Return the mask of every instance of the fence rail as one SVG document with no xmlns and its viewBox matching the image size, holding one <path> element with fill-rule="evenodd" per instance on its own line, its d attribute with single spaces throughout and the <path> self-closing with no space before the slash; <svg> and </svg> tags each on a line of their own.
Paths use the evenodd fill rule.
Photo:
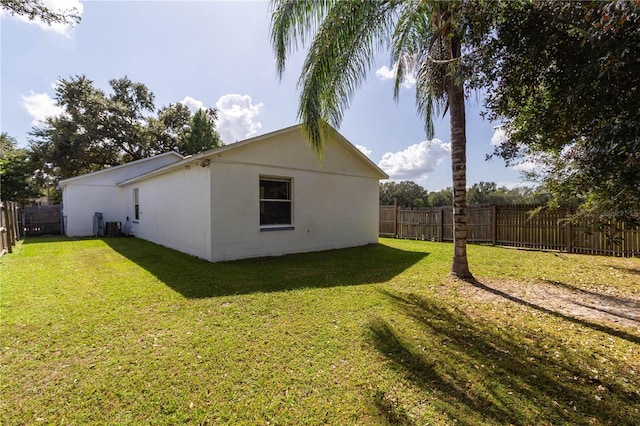
<svg viewBox="0 0 640 426">
<path fill-rule="evenodd" d="M 12 248 L 20 238 L 19 225 L 18 216 L 19 218 L 19 208 L 17 202 L 5 201 L 0 203 L 0 256 L 6 253 L 12 253 Z"/>
<path fill-rule="evenodd" d="M 530 205 L 483 205 L 468 207 L 468 242 L 548 250 L 557 250 L 572 253 L 592 254 L 631 257 L 640 257 L 640 228 L 631 226 L 621 222 L 609 222 L 600 229 L 594 229 L 593 224 L 585 220 L 575 223 L 566 220 L 573 213 L 567 209 L 552 210 Z M 437 241 L 453 241 L 453 213 L 451 207 L 412 210 L 388 206 L 380 206 L 380 219 L 379 232 L 380 236 Z M 537 214 L 532 213 L 537 209 Z"/>
</svg>

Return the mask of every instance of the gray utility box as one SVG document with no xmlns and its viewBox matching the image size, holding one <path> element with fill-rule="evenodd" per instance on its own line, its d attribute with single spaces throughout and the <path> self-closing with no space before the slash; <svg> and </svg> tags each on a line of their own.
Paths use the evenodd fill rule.
<svg viewBox="0 0 640 426">
<path fill-rule="evenodd" d="M 103 213 L 99 212 L 95 212 L 94 214 L 93 221 L 93 235 L 96 236 L 104 236 L 104 222 Z"/>
</svg>

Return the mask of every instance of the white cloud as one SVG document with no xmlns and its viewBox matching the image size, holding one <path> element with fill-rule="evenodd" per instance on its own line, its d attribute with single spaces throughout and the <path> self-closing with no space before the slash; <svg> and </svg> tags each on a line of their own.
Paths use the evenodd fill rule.
<svg viewBox="0 0 640 426">
<path fill-rule="evenodd" d="M 261 129 L 262 124 L 255 120 L 263 105 L 263 103 L 253 104 L 251 97 L 247 95 L 232 94 L 228 94 L 220 97 L 216 103 L 216 107 L 218 111 L 218 124 L 217 128 L 222 140 L 226 143 L 231 143 L 245 139 L 255 134 Z"/>
<path fill-rule="evenodd" d="M 48 24 L 40 19 L 38 18 L 31 20 L 26 16 L 22 15 L 12 15 L 3 9 L 0 9 L 0 16 L 4 16 L 11 17 L 20 21 L 37 25 L 42 29 L 55 32 L 69 37 L 73 25 L 68 24 L 56 23 Z M 73 11 L 75 8 L 75 14 L 82 16 L 84 6 L 83 5 L 80 0 L 42 0 L 43 5 L 53 11 Z"/>
<path fill-rule="evenodd" d="M 531 156 L 528 156 L 518 163 L 510 167 L 516 171 L 527 172 L 531 172 L 543 166 Z M 506 132 L 504 130 L 501 126 L 497 126 L 493 128 L 494 132 L 490 142 L 492 146 L 499 146 L 507 140 Z"/>
<path fill-rule="evenodd" d="M 196 112 L 200 109 L 204 108 L 204 103 L 189 96 L 186 96 L 180 103 L 188 107 L 190 111 L 192 114 Z"/>
<path fill-rule="evenodd" d="M 366 146 L 362 145 L 356 144 L 356 148 L 361 151 L 364 155 L 370 158 L 372 153 L 372 150 L 368 149 Z"/>
<path fill-rule="evenodd" d="M 386 80 L 395 78 L 395 71 L 397 67 L 398 66 L 395 66 L 391 69 L 384 65 L 376 71 L 375 75 L 383 80 Z"/>
<path fill-rule="evenodd" d="M 450 154 L 450 143 L 444 143 L 438 139 L 434 139 L 412 145 L 402 151 L 385 153 L 378 165 L 382 169 L 389 175 L 391 180 L 416 180 L 425 179 L 429 173 L 433 172 Z"/>
<path fill-rule="evenodd" d="M 245 139 L 257 133 L 263 125 L 259 122 L 255 121 L 255 118 L 259 113 L 263 105 L 262 103 L 254 105 L 250 96 L 246 95 L 231 94 L 221 96 L 216 103 L 216 108 L 218 112 L 217 130 L 220 135 L 222 140 L 226 143 L 231 143 Z M 205 108 L 204 102 L 187 95 L 180 103 L 188 107 L 192 114 L 200 109 Z"/>
<path fill-rule="evenodd" d="M 506 141 L 506 133 L 502 127 L 501 126 L 497 126 L 493 128 L 494 132 L 494 133 L 491 139 L 491 145 L 494 146 L 498 146 L 502 144 L 502 143 Z"/>
<path fill-rule="evenodd" d="M 378 77 L 383 80 L 394 80 L 396 75 L 397 69 L 398 64 L 396 63 L 390 68 L 385 65 L 378 69 L 375 74 Z M 409 71 L 410 72 L 406 73 L 400 86 L 407 89 L 413 88 L 416 84 L 416 80 L 413 72 Z"/>
<path fill-rule="evenodd" d="M 44 123 L 47 117 L 60 115 L 64 113 L 64 109 L 55 104 L 57 102 L 46 93 L 34 93 L 32 90 L 28 96 L 22 96 L 22 107 L 24 107 L 32 118 L 32 125 L 40 125 Z"/>
</svg>

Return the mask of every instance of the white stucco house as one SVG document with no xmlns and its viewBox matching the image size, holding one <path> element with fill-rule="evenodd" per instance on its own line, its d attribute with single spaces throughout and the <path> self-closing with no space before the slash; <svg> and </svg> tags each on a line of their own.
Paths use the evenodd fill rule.
<svg viewBox="0 0 640 426">
<path fill-rule="evenodd" d="M 217 261 L 315 251 L 377 243 L 378 235 L 379 180 L 389 178 L 384 172 L 336 131 L 325 145 L 323 162 L 319 163 L 306 142 L 300 124 L 188 157 L 171 152 L 61 181 L 66 236 L 88 236 L 94 234 L 94 213 L 101 212 L 105 222 L 121 222 L 123 230 L 128 234 L 211 261 Z"/>
</svg>

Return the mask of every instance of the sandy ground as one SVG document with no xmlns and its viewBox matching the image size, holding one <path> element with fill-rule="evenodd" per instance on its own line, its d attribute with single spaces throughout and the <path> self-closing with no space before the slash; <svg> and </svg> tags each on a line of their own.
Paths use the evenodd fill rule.
<svg viewBox="0 0 640 426">
<path fill-rule="evenodd" d="M 640 335 L 640 298 L 603 293 L 576 288 L 561 283 L 547 282 L 523 284 L 515 281 L 502 280 L 498 281 L 492 281 L 480 279 L 477 283 L 465 286 L 462 291 L 470 296 L 481 300 L 498 302 L 509 300 L 541 310 L 576 319 L 609 327 L 620 326 Z"/>
</svg>

